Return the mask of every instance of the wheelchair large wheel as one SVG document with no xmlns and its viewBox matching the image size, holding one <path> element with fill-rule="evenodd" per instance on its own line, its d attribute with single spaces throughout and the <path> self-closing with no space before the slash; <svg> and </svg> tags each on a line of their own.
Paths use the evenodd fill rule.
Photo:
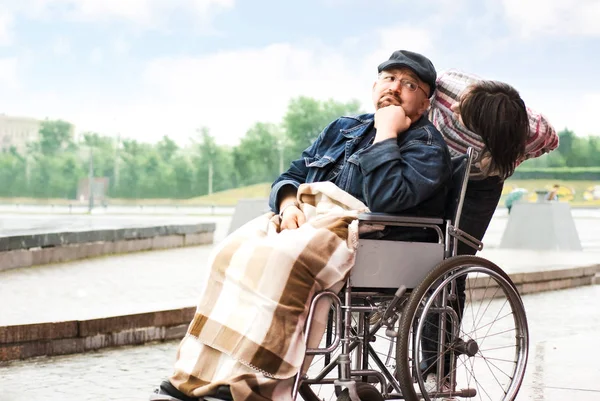
<svg viewBox="0 0 600 401">
<path fill-rule="evenodd" d="M 493 263 L 485 259 L 473 256 L 458 256 L 442 261 L 413 292 L 401 316 L 397 350 L 400 384 L 405 400 L 412 401 L 422 399 L 428 401 L 452 396 L 459 400 L 475 397 L 493 401 L 510 401 L 515 399 L 523 380 L 528 354 L 528 329 L 524 308 L 517 289 L 505 272 Z M 461 285 L 465 290 L 462 298 L 460 289 Z M 418 392 L 413 383 L 417 383 Z"/>
</svg>

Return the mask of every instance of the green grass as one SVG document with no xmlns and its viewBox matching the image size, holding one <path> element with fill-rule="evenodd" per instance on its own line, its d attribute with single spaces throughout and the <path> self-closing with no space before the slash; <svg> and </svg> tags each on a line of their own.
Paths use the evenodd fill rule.
<svg viewBox="0 0 600 401">
<path fill-rule="evenodd" d="M 271 183 L 264 183 L 218 192 L 208 195 L 187 199 L 131 199 L 111 198 L 106 202 L 110 205 L 185 205 L 191 206 L 198 205 L 208 205 L 235 206 L 239 199 L 256 198 L 268 198 L 270 191 Z M 19 197 L 11 198 L 5 197 L 0 199 L 0 204 L 60 205 L 79 204 L 78 200 L 55 198 L 33 198 Z M 87 201 L 83 201 L 81 205 L 87 205 Z"/>
<path fill-rule="evenodd" d="M 536 190 L 550 190 L 553 185 L 557 184 L 561 187 L 559 193 L 559 200 L 564 201 L 569 201 L 573 207 L 581 207 L 592 206 L 590 207 L 600 206 L 600 200 L 584 200 L 584 194 L 592 187 L 600 184 L 598 181 L 573 181 L 551 180 L 526 180 L 508 179 L 504 186 L 503 195 L 499 204 L 503 205 L 505 196 L 516 188 L 524 188 L 528 190 L 530 199 L 533 201 L 534 195 Z"/>
<path fill-rule="evenodd" d="M 271 183 L 263 183 L 240 188 L 232 189 L 211 194 L 182 201 L 181 204 L 194 205 L 236 205 L 239 199 L 258 198 L 268 198 L 270 191 Z"/>
<path fill-rule="evenodd" d="M 234 206 L 240 199 L 257 198 L 267 198 L 269 195 L 271 183 L 264 183 L 218 192 L 208 195 L 187 199 L 110 199 L 108 203 L 114 205 L 211 205 Z M 530 194 L 530 200 L 534 201 L 535 190 L 549 190 L 554 184 L 558 184 L 562 187 L 562 193 L 559 199 L 563 201 L 569 201 L 573 207 L 600 207 L 600 200 L 586 201 L 582 195 L 591 187 L 600 183 L 596 181 L 572 181 L 550 180 L 522 180 L 510 179 L 506 181 L 500 205 L 504 205 L 504 199 L 514 188 L 526 188 Z M 36 204 L 43 205 L 47 204 L 62 205 L 77 204 L 77 200 L 59 199 L 47 199 L 25 198 L 0 198 L 0 203 L 7 204 Z"/>
</svg>

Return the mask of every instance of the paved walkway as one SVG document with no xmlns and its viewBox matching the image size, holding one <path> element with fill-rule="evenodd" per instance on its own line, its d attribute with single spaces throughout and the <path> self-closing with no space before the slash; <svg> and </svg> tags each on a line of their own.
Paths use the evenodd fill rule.
<svg viewBox="0 0 600 401">
<path fill-rule="evenodd" d="M 55 321 L 95 318 L 175 308 L 194 305 L 198 294 L 198 283 L 201 279 L 212 245 L 104 257 L 36 267 L 14 269 L 0 272 L 0 326 Z M 225 236 L 229 221 L 229 217 L 212 219 L 217 222 L 215 237 L 219 241 Z"/>
<path fill-rule="evenodd" d="M 587 286 L 573 289 L 529 295 L 523 297 L 528 316 L 530 332 L 530 355 L 525 380 L 517 400 L 542 401 L 600 401 L 600 349 L 597 345 L 600 328 L 600 309 L 596 306 L 600 295 L 600 286 Z M 0 365 L 0 401 L 48 401 L 147 400 L 150 392 L 165 377 L 169 375 L 179 342 L 168 342 L 138 347 L 127 347 L 83 354 L 29 360 Z"/>
<path fill-rule="evenodd" d="M 199 284 L 204 276 L 206 265 L 212 246 L 200 246 L 159 251 L 137 253 L 28 268 L 21 268 L 0 272 L 0 325 L 10 325 L 54 321 L 95 318 L 168 309 L 196 305 Z M 497 248 L 506 219 L 501 218 L 494 221 L 485 240 L 486 248 L 479 254 L 496 263 L 509 273 L 526 272 L 584 266 L 600 263 L 600 249 L 583 252 L 506 251 Z M 212 221 L 217 221 L 216 242 L 225 237 L 229 223 L 229 217 L 220 217 Z"/>
<path fill-rule="evenodd" d="M 212 245 L 159 251 L 137 253 L 28 268 L 16 269 L 0 272 L 0 325 L 8 325 L 79 319 L 86 319 L 167 309 L 196 305 L 199 283 L 203 276 Z M 583 266 L 600 263 L 600 248 L 593 247 L 586 252 L 551 252 L 502 250 L 497 248 L 507 219 L 501 215 L 494 219 L 484 240 L 485 248 L 480 254 L 499 265 L 509 273 L 526 272 Z M 600 226 L 597 221 L 578 220 L 582 240 L 592 243 Z M 230 221 L 230 217 L 215 217 L 211 220 L 216 222 L 215 242 L 225 237 Z"/>
<path fill-rule="evenodd" d="M 198 247 L 133 254 L 0 272 L 0 325 L 92 318 L 194 305 L 197 298 L 197 289 L 211 246 Z M 600 309 L 596 306 L 600 295 L 600 285 L 524 296 L 531 334 L 529 367 L 519 400 L 552 401 L 575 399 L 585 401 L 600 400 L 600 349 L 596 345 L 600 328 Z M 70 356 L 36 359 L 0 365 L 0 401 L 51 400 L 144 400 L 153 386 L 170 373 L 178 342 L 169 342 L 141 347 L 128 347 Z M 576 220 L 582 243 L 588 251 L 567 253 L 499 250 L 498 245 L 507 219 L 501 213 L 493 222 L 484 241 L 486 247 L 481 255 L 497 263 L 510 273 L 564 268 L 600 263 L 600 225 L 597 218 Z M 228 217 L 217 217 L 217 242 L 225 236 L 229 222 Z"/>
<path fill-rule="evenodd" d="M 230 217 L 226 216 L 164 215 L 159 214 L 138 216 L 129 214 L 125 215 L 114 214 L 110 215 L 95 214 L 89 215 L 47 214 L 26 214 L 4 213 L 0 204 L 0 236 L 9 236 L 33 234 L 56 232 L 80 231 L 127 228 L 134 227 L 142 227 L 164 225 L 178 225 L 220 221 L 229 221 Z"/>
</svg>

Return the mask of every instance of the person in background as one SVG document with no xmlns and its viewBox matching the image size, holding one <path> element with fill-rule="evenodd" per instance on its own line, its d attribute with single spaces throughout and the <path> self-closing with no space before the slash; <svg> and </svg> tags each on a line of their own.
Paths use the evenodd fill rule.
<svg viewBox="0 0 600 401">
<path fill-rule="evenodd" d="M 550 201 L 558 201 L 558 194 L 560 186 L 557 184 L 553 185 L 553 186 L 551 191 L 549 191 L 545 198 L 545 200 Z"/>
</svg>

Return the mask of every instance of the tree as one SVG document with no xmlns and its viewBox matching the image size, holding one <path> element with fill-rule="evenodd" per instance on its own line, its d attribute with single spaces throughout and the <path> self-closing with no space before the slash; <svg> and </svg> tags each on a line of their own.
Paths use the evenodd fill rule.
<svg viewBox="0 0 600 401">
<path fill-rule="evenodd" d="M 0 186 L 0 196 L 8 197 L 13 196 L 22 196 L 28 193 L 28 189 L 25 174 L 26 170 L 25 159 L 21 156 L 13 149 L 12 149 L 7 152 L 0 152 L 0 182 L 3 182 Z"/>
<path fill-rule="evenodd" d="M 246 134 L 241 140 L 240 144 L 233 149 L 233 159 L 234 167 L 239 178 L 239 185 L 249 185 L 259 183 L 272 181 L 278 176 L 279 170 L 279 137 L 277 125 L 265 123 L 256 123 L 253 127 L 248 130 Z"/>
<path fill-rule="evenodd" d="M 136 198 L 142 196 L 141 190 L 141 184 L 140 180 L 143 174 L 144 154 L 149 146 L 140 143 L 134 140 L 123 140 L 123 148 L 119 155 L 122 162 L 120 170 L 119 186 L 117 188 L 114 195 L 119 197 L 132 198 Z"/>
<path fill-rule="evenodd" d="M 188 198 L 193 196 L 194 184 L 194 178 L 193 165 L 187 156 L 187 155 L 181 153 L 174 157 L 171 163 L 173 176 L 173 182 L 175 190 L 174 194 L 178 198 Z"/>
<path fill-rule="evenodd" d="M 589 155 L 588 162 L 589 162 L 588 166 L 600 166 L 600 136 L 590 136 L 588 139 L 588 145 L 587 150 Z"/>
<path fill-rule="evenodd" d="M 82 156 L 84 170 L 88 175 L 90 153 L 93 152 L 93 168 L 95 177 L 107 177 L 111 183 L 114 177 L 116 158 L 116 149 L 115 142 L 111 137 L 103 136 L 98 133 L 92 132 L 86 132 L 82 134 L 83 140 L 82 146 L 79 150 L 80 155 Z"/>
<path fill-rule="evenodd" d="M 156 148 L 158 154 L 165 162 L 169 162 L 178 150 L 179 148 L 175 142 L 167 136 L 163 136 L 160 142 L 157 143 Z"/>
<path fill-rule="evenodd" d="M 283 120 L 283 125 L 288 139 L 290 143 L 289 150 L 296 157 L 316 139 L 321 131 L 332 121 L 344 115 L 353 115 L 360 114 L 360 103 L 356 100 L 345 103 L 335 101 L 331 99 L 327 101 L 321 101 L 307 97 L 299 97 L 291 100 Z"/>
<path fill-rule="evenodd" d="M 576 137 L 574 132 L 566 128 L 558 133 L 559 139 L 559 146 L 557 150 L 563 158 L 566 166 L 572 166 L 574 161 L 573 154 L 573 148 L 578 138 Z"/>
<path fill-rule="evenodd" d="M 198 137 L 192 141 L 195 149 L 193 160 L 195 168 L 195 178 L 196 180 L 195 195 L 201 195 L 232 188 L 235 184 L 235 176 L 232 165 L 231 150 L 227 148 L 218 146 L 214 138 L 205 126 L 197 130 Z"/>
<path fill-rule="evenodd" d="M 59 150 L 63 149 L 72 143 L 73 139 L 72 140 L 73 127 L 70 123 L 60 120 L 46 120 L 41 123 L 39 133 L 39 151 L 45 155 L 55 155 Z"/>
</svg>

